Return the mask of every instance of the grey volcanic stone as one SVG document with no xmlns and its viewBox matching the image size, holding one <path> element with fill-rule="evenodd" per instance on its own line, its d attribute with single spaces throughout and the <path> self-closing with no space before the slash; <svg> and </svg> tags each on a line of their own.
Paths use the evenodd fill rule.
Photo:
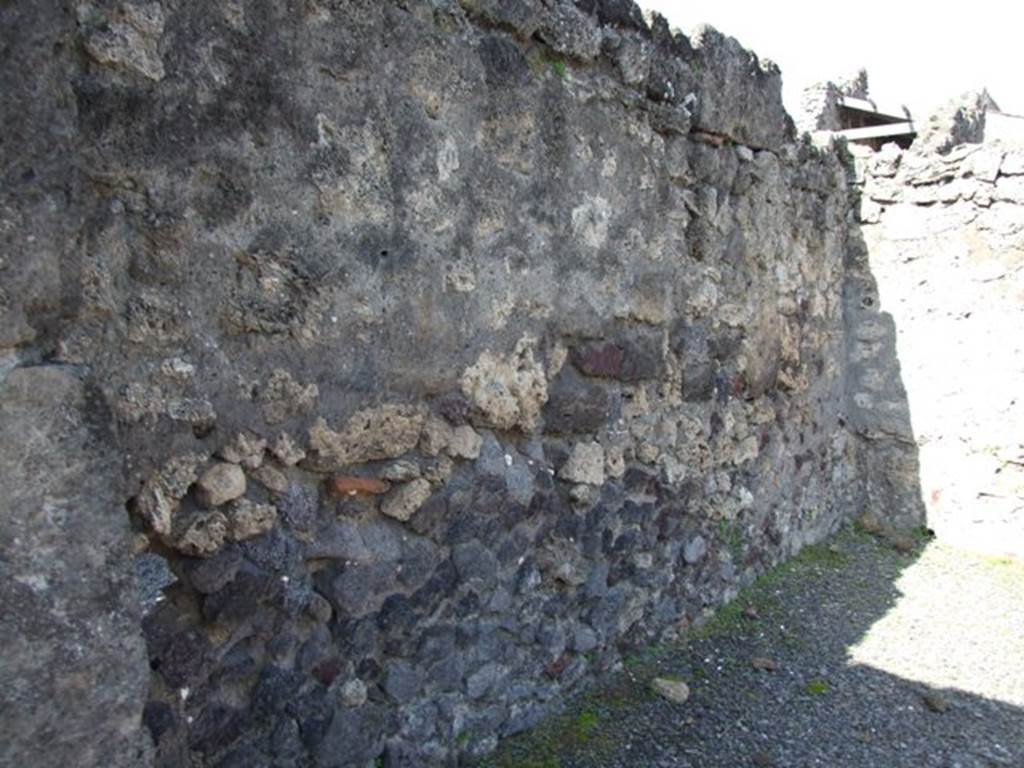
<svg viewBox="0 0 1024 768">
<path fill-rule="evenodd" d="M 482 435 L 481 448 L 476 463 L 480 472 L 487 475 L 498 476 L 504 476 L 507 468 L 505 461 L 505 450 L 492 433 L 486 431 Z"/>
<path fill-rule="evenodd" d="M 684 323 L 675 329 L 673 340 L 682 370 L 682 393 L 685 400 L 692 401 L 703 401 L 710 400 L 714 391 L 714 369 L 707 329 L 701 324 Z"/>
<path fill-rule="evenodd" d="M 407 702 L 418 694 L 422 686 L 422 679 L 417 669 L 408 663 L 400 661 L 390 662 L 386 667 L 382 686 L 389 698 L 400 704 Z"/>
<path fill-rule="evenodd" d="M 369 703 L 355 709 L 336 709 L 316 752 L 316 765 L 322 768 L 330 768 L 347 763 L 351 765 L 364 765 L 379 755 L 383 750 L 383 739 L 380 735 L 384 730 L 387 720 L 387 714 L 381 706 Z"/>
<path fill-rule="evenodd" d="M 184 568 L 189 584 L 201 594 L 211 594 L 218 591 L 228 584 L 236 575 L 242 562 L 241 550 L 237 547 L 230 546 L 225 548 L 210 558 L 185 561 Z"/>
<path fill-rule="evenodd" d="M 496 684 L 503 678 L 507 671 L 499 665 L 495 663 L 490 663 L 485 665 L 468 677 L 466 683 L 466 689 L 468 696 L 472 699 L 479 699 L 486 695 L 491 689 Z"/>
<path fill-rule="evenodd" d="M 318 572 L 316 580 L 319 590 L 331 603 L 338 612 L 351 616 L 361 616 L 367 614 L 380 607 L 384 599 L 382 591 L 387 589 L 387 585 L 394 585 L 396 580 L 393 566 L 385 562 L 346 565 L 339 571 L 330 570 Z"/>
<path fill-rule="evenodd" d="M 493 554 L 478 541 L 474 540 L 455 547 L 452 554 L 453 562 L 460 578 L 466 581 L 476 579 L 489 584 L 495 580 L 498 570 L 498 564 Z"/>
<path fill-rule="evenodd" d="M 164 701 L 148 701 L 143 710 L 143 721 L 154 743 L 159 744 L 161 737 L 175 727 L 177 723 L 173 708 Z"/>
<path fill-rule="evenodd" d="M 151 553 L 144 553 L 135 559 L 135 572 L 140 595 L 140 602 L 143 613 L 147 612 L 163 599 L 163 590 L 175 582 L 177 578 L 170 570 L 166 559 Z"/>
<path fill-rule="evenodd" d="M 609 395 L 599 384 L 588 381 L 575 372 L 571 367 L 566 366 L 548 389 L 549 399 L 543 411 L 546 431 L 557 433 L 577 433 L 596 432 L 606 421 L 610 415 L 611 404 Z"/>
<path fill-rule="evenodd" d="M 133 766 L 147 759 L 147 739 L 140 727 L 149 676 L 141 632 L 126 516 L 110 513 L 124 506 L 117 503 L 118 459 L 109 447 L 110 427 L 90 405 L 88 385 L 69 367 L 45 366 L 15 369 L 0 384 L 0 474 L 5 490 L 0 501 L 0 551 L 7 575 L 0 582 L 0 595 L 6 618 L 0 630 L 4 653 L 1 667 L 6 700 L 18 716 L 4 718 L 0 730 L 0 763 L 15 765 L 28 760 L 42 766 L 79 765 Z"/>
<path fill-rule="evenodd" d="M 702 536 L 698 535 L 687 542 L 684 548 L 684 558 L 686 563 L 692 565 L 701 561 L 707 552 L 707 542 Z"/>
<path fill-rule="evenodd" d="M 734 39 L 706 26 L 694 33 L 693 42 L 698 70 L 697 98 L 693 107 L 693 124 L 698 129 L 729 136 L 735 142 L 753 147 L 777 150 L 794 136 L 795 129 L 782 104 L 780 70 L 773 64 L 759 59 L 753 52 L 747 51 Z"/>
<path fill-rule="evenodd" d="M 598 640 L 596 635 L 590 627 L 581 626 L 576 629 L 573 639 L 573 649 L 579 653 L 587 653 L 598 646 Z"/>
</svg>

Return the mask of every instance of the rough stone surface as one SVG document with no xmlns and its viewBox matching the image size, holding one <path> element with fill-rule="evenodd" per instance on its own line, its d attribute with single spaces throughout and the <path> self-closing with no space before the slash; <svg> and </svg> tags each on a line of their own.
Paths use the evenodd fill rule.
<svg viewBox="0 0 1024 768">
<path fill-rule="evenodd" d="M 163 10 L 158 2 L 138 4 L 124 4 L 114 13 L 101 13 L 87 5 L 80 7 L 80 20 L 86 28 L 84 43 L 85 51 L 99 64 L 159 81 L 165 76 L 164 65 L 158 48 L 165 21 Z"/>
<path fill-rule="evenodd" d="M 358 679 L 353 679 L 346 682 L 341 689 L 341 700 L 344 705 L 351 708 L 362 706 L 367 700 L 367 689 L 364 683 Z"/>
<path fill-rule="evenodd" d="M 110 423 L 98 419 L 89 402 L 89 381 L 82 381 L 75 370 L 64 365 L 17 368 L 0 383 L 0 474 L 5 480 L 0 506 L 0 550 L 5 572 L 0 591 L 5 617 L 0 630 L 4 651 L 0 666 L 4 715 L 0 730 L 0 761 L 4 764 L 127 766 L 144 764 L 153 757 L 141 728 L 141 714 L 149 678 L 140 629 L 127 520 L 117 514 L 117 459 L 112 450 Z"/>
<path fill-rule="evenodd" d="M 338 432 L 331 430 L 324 419 L 319 419 L 310 431 L 310 448 L 316 452 L 322 461 L 333 466 L 346 466 L 376 460 L 397 457 L 413 449 L 419 439 L 425 416 L 422 409 L 412 406 L 390 404 L 357 411 Z"/>
<path fill-rule="evenodd" d="M 461 425 L 454 429 L 446 449 L 451 457 L 461 459 L 474 460 L 479 457 L 482 441 L 480 435 L 471 427 L 467 425 Z"/>
<path fill-rule="evenodd" d="M 605 482 L 605 456 L 603 447 L 594 441 L 587 443 L 576 443 L 568 459 L 559 472 L 559 477 L 570 482 L 590 484 L 599 486 Z"/>
<path fill-rule="evenodd" d="M 569 434 L 595 432 L 605 424 L 611 413 L 611 398 L 600 384 L 588 382 L 573 371 L 572 367 L 566 366 L 549 388 L 549 398 L 543 412 L 545 424 L 545 429 L 553 433 L 565 433 Z"/>
<path fill-rule="evenodd" d="M 222 546 L 229 534 L 229 524 L 224 514 L 220 512 L 195 514 L 182 523 L 181 531 L 175 538 L 173 542 L 174 548 L 186 555 L 197 557 L 208 557 L 214 554 Z"/>
<path fill-rule="evenodd" d="M 893 323 L 854 314 L 866 282 L 841 152 L 793 142 L 776 69 L 712 29 L 688 38 L 626 0 L 307 3 L 80 2 L 69 8 L 48 0 L 0 4 L 0 112 L 0 385 L 3 389 L 3 518 L 9 638 L 4 636 L 5 763 L 144 767 L 442 765 L 485 753 L 633 647 L 672 634 L 763 571 L 872 505 L 910 498 L 917 464 L 899 410 Z M 978 159 L 970 176 L 923 166 L 911 185 L 937 211 L 956 190 L 987 210 L 991 229 L 1010 242 L 1019 184 Z M 140 618 L 122 537 L 131 527 L 174 576 Z M 850 386 L 852 367 L 871 354 L 890 366 L 881 390 Z M 395 483 L 385 495 L 331 492 L 337 475 Z M 871 424 L 883 425 L 892 451 L 862 451 Z M 368 695 L 342 697 L 341 685 L 358 678 Z M 683 547 L 700 537 L 707 546 L 698 558 Z"/>
<path fill-rule="evenodd" d="M 216 463 L 202 474 L 197 483 L 196 494 L 200 503 L 208 508 L 218 507 L 244 495 L 246 490 L 246 477 L 244 471 L 237 465 L 226 463 Z"/>
<path fill-rule="evenodd" d="M 286 492 L 289 486 L 289 481 L 287 477 L 284 473 L 272 466 L 268 465 L 264 465 L 252 472 L 252 477 L 268 491 L 274 494 L 282 494 Z"/>
<path fill-rule="evenodd" d="M 844 96 L 867 99 L 869 87 L 867 71 L 861 69 L 850 77 L 816 83 L 808 87 L 802 92 L 799 113 L 797 117 L 797 127 L 802 132 L 814 133 L 818 131 L 836 131 L 844 128 L 840 112 L 839 97 Z"/>
<path fill-rule="evenodd" d="M 417 479 L 400 487 L 382 503 L 381 510 L 385 515 L 401 521 L 408 521 L 430 496 L 431 488 L 429 481 L 422 479 Z"/>
<path fill-rule="evenodd" d="M 926 118 L 915 141 L 915 150 L 929 154 L 948 155 L 955 147 L 967 144 L 976 144 L 982 142 L 985 135 L 986 113 L 989 107 L 995 105 L 987 93 L 968 92 L 948 101 Z"/>
<path fill-rule="evenodd" d="M 175 514 L 181 501 L 197 478 L 197 470 L 204 462 L 203 457 L 194 453 L 172 458 L 160 469 L 147 478 L 135 499 L 135 511 L 151 530 L 160 535 L 167 536 L 171 533 Z"/>
<path fill-rule="evenodd" d="M 295 444 L 294 439 L 287 433 L 281 433 L 270 447 L 270 451 L 278 462 L 285 467 L 290 467 L 296 465 L 305 458 L 306 454 L 304 450 Z"/>
<path fill-rule="evenodd" d="M 507 357 L 496 356 L 486 350 L 475 364 L 466 369 L 461 380 L 462 392 L 481 413 L 486 423 L 501 429 L 520 428 L 526 432 L 532 429 L 543 405 L 547 400 L 547 381 L 543 369 L 534 357 L 535 339 L 523 336 L 517 343 L 511 355 Z"/>
<path fill-rule="evenodd" d="M 278 517 L 277 510 L 273 505 L 256 503 L 249 499 L 241 499 L 229 505 L 226 515 L 228 527 L 228 535 L 237 542 L 254 537 L 269 531 L 276 525 Z"/>
<path fill-rule="evenodd" d="M 221 458 L 228 462 L 240 464 L 249 469 L 255 469 L 261 466 L 263 459 L 263 454 L 267 446 L 267 440 L 254 435 L 245 433 L 239 433 L 233 442 L 223 447 L 220 452 Z"/>
</svg>

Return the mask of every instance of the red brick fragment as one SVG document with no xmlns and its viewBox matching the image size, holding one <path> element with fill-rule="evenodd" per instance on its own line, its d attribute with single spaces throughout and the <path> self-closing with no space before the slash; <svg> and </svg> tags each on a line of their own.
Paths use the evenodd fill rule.
<svg viewBox="0 0 1024 768">
<path fill-rule="evenodd" d="M 360 495 L 380 495 L 385 493 L 390 489 L 390 485 L 385 481 L 375 478 L 352 476 L 336 476 L 330 480 L 330 489 L 334 494 L 343 496 Z"/>
</svg>

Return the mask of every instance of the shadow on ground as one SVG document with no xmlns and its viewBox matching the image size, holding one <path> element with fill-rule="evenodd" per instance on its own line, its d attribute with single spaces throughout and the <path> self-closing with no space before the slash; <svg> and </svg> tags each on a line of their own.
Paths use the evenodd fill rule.
<svg viewBox="0 0 1024 768">
<path fill-rule="evenodd" d="M 874 537 L 850 528 L 825 545 L 811 547 L 767 575 L 680 644 L 657 647 L 628 659 L 624 669 L 598 684 L 536 730 L 505 742 L 495 755 L 477 765 L 495 768 L 561 768 L 705 766 L 857 766 L 971 768 L 1024 765 L 1024 563 L 970 555 L 935 542 Z M 692 692 L 684 704 L 673 703 L 652 692 L 651 681 L 659 677 L 686 681 Z"/>
</svg>

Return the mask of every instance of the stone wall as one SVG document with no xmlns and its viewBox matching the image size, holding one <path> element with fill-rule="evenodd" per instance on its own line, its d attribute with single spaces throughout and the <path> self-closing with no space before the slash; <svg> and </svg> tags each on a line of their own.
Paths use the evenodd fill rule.
<svg viewBox="0 0 1024 768">
<path fill-rule="evenodd" d="M 830 81 L 823 81 L 811 84 L 802 91 L 796 122 L 797 129 L 802 133 L 814 134 L 819 131 L 837 131 L 845 128 L 841 114 L 840 97 L 868 98 L 868 73 L 862 69 L 851 76 Z"/>
<path fill-rule="evenodd" d="M 899 455 L 899 445 L 920 456 L 920 486 L 930 525 L 944 537 L 999 553 L 1024 554 L 1024 374 L 1022 367 L 1024 315 L 1024 151 L 988 141 L 951 147 L 915 146 L 905 153 L 890 144 L 877 154 L 859 149 L 854 161 L 855 185 L 860 191 L 860 265 L 878 281 L 874 292 L 864 293 L 881 322 L 866 316 L 863 325 L 850 324 L 855 347 L 851 369 L 851 411 L 870 440 Z M 905 391 L 892 392 L 890 373 L 872 355 L 882 337 L 897 348 Z M 904 477 L 918 472 L 910 458 L 901 464 Z M 885 475 L 865 472 L 869 485 Z M 910 506 L 917 489 L 905 495 Z"/>
<path fill-rule="evenodd" d="M 2 4 L 3 31 L 2 367 L 5 604 L 16 606 L 4 666 L 4 758 L 40 765 L 278 766 L 434 765 L 492 749 L 497 738 L 527 728 L 592 673 L 614 667 L 628 648 L 682 632 L 762 571 L 861 511 L 866 492 L 846 411 L 849 197 L 839 156 L 797 142 L 781 104 L 779 73 L 712 29 L 687 38 L 625 0 L 75 3 Z M 133 550 L 142 597 L 132 594 L 127 563 Z"/>
</svg>

